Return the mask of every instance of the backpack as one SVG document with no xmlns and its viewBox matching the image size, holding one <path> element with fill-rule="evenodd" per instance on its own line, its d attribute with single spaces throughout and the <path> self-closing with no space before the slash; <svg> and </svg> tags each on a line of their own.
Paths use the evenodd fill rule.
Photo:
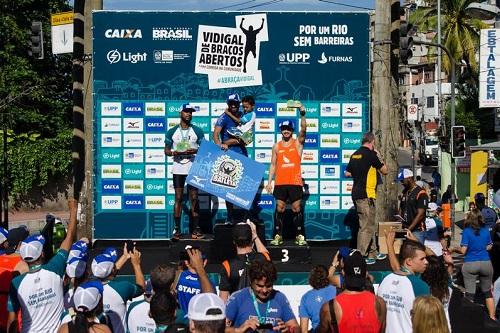
<svg viewBox="0 0 500 333">
<path fill-rule="evenodd" d="M 225 260 L 222 264 L 225 270 L 230 281 L 233 280 L 238 279 L 237 289 L 235 290 L 240 290 L 250 286 L 251 282 L 249 274 L 249 266 L 253 260 L 262 260 L 262 259 L 270 261 L 271 260 L 268 252 L 259 253 L 253 252 L 245 254 L 245 260 L 244 267 L 238 270 L 234 269 L 239 266 L 237 262 L 242 262 L 238 258 L 234 258 L 230 260 Z"/>
</svg>

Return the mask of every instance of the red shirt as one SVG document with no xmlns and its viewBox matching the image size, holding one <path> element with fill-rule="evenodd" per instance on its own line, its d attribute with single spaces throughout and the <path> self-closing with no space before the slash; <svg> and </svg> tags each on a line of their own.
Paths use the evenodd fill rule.
<svg viewBox="0 0 500 333">
<path fill-rule="evenodd" d="M 276 159 L 275 185 L 298 185 L 303 186 L 302 176 L 301 171 L 301 157 L 297 148 L 296 139 L 290 139 L 288 146 L 284 146 L 283 141 L 278 142 L 277 146 Z"/>
<path fill-rule="evenodd" d="M 366 291 L 354 294 L 342 293 L 335 298 L 335 302 L 339 304 L 342 310 L 342 318 L 338 324 L 339 332 L 342 333 L 376 333 L 380 332 L 381 324 L 378 319 L 375 304 L 375 296 L 373 293 Z"/>
<path fill-rule="evenodd" d="M 8 295 L 11 281 L 13 278 L 14 267 L 21 261 L 21 257 L 18 255 L 8 255 L 0 255 L 0 328 L 7 329 L 7 316 L 8 318 L 7 305 Z M 20 311 L 18 315 L 18 320 L 20 320 Z M 21 323 L 21 321 L 18 322 Z"/>
</svg>

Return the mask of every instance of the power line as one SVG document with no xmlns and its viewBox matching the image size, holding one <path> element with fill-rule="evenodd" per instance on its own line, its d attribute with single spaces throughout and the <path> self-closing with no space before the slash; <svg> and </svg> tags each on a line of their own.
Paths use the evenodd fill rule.
<svg viewBox="0 0 500 333">
<path fill-rule="evenodd" d="M 214 11 L 221 10 L 234 7 L 243 5 L 253 2 L 257 1 L 255 0 L 248 0 L 250 1 L 245 1 L 241 3 L 230 5 L 225 6 L 213 9 L 211 10 Z"/>
<path fill-rule="evenodd" d="M 373 10 L 375 9 L 371 8 L 359 6 L 352 5 L 344 3 L 334 1 L 324 0 L 317 0 L 321 2 L 334 4 L 343 6 L 353 8 L 368 10 Z"/>
<path fill-rule="evenodd" d="M 243 8 L 237 9 L 240 10 L 245 10 L 262 6 L 267 5 L 268 5 L 284 1 L 285 0 L 272 0 L 267 2 L 266 2 Z"/>
</svg>

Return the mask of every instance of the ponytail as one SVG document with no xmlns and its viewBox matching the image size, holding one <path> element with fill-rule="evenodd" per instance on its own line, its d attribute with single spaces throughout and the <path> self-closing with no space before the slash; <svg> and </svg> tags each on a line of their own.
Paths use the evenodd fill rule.
<svg viewBox="0 0 500 333">
<path fill-rule="evenodd" d="M 83 312 L 77 311 L 75 316 L 72 321 L 68 323 L 68 332 L 71 333 L 88 333 L 89 325 L 86 314 Z"/>
</svg>

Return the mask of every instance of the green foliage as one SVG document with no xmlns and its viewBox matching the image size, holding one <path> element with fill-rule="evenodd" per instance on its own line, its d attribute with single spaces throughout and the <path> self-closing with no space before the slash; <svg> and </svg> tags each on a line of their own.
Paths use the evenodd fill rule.
<svg viewBox="0 0 500 333">
<path fill-rule="evenodd" d="M 71 10 L 66 0 L 18 0 L 14 1 L 0 0 L 0 9 L 2 16 L 0 23 L 0 104 L 1 128 L 9 134 L 7 143 L 9 192 L 13 196 L 24 194 L 32 188 L 45 185 L 51 180 L 67 176 L 71 159 L 70 147 L 71 143 L 72 112 L 71 89 L 71 55 L 51 55 L 50 14 Z M 33 59 L 28 55 L 31 21 L 41 21 L 43 25 L 44 39 L 45 59 L 41 60 Z M 3 165 L 0 169 L 0 174 L 3 178 Z M 3 142 L 0 148 L 3 152 Z"/>
</svg>

